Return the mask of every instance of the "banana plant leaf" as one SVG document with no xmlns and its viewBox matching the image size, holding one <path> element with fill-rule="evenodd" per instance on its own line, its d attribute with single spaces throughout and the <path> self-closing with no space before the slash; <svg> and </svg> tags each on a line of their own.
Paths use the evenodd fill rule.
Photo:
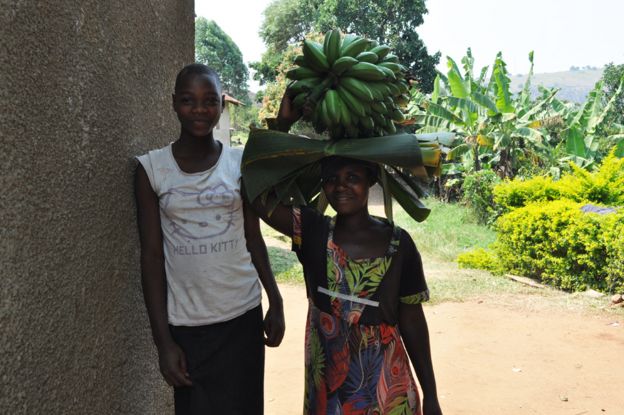
<svg viewBox="0 0 624 415">
<path fill-rule="evenodd" d="M 251 200 L 266 196 L 270 191 L 275 194 L 278 202 L 289 204 L 310 204 L 322 209 L 325 202 L 320 194 L 320 160 L 325 157 L 335 155 L 377 163 L 382 166 L 390 166 L 414 173 L 423 173 L 439 171 L 440 155 L 440 147 L 431 136 L 421 137 L 405 133 L 381 137 L 333 140 L 319 140 L 272 130 L 252 129 L 243 154 L 242 173 L 246 195 Z M 384 170 L 383 183 L 387 216 L 392 220 L 392 214 L 389 210 L 389 197 L 393 196 L 416 221 L 423 221 L 430 211 L 418 200 L 418 194 L 413 190 L 417 186 L 408 175 L 403 173 L 397 178 L 393 178 L 389 171 Z"/>
</svg>

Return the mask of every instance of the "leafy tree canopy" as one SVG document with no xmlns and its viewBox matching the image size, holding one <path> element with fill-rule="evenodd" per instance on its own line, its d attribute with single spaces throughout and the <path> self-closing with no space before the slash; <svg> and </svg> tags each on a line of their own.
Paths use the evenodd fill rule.
<svg viewBox="0 0 624 415">
<path fill-rule="evenodd" d="M 203 17 L 198 17 L 195 23 L 195 58 L 197 62 L 205 64 L 209 66 L 219 73 L 224 91 L 242 101 L 248 103 L 248 70 L 243 61 L 242 54 L 239 48 L 232 40 L 214 21 L 210 21 Z"/>
<path fill-rule="evenodd" d="M 275 80 L 277 67 L 288 44 L 300 41 L 311 31 L 325 32 L 336 27 L 346 33 L 355 33 L 391 46 L 403 65 L 408 67 L 411 74 L 419 83 L 422 91 L 431 92 L 436 73 L 435 66 L 439 60 L 440 54 L 429 55 L 424 44 L 416 32 L 416 28 L 423 23 L 423 15 L 427 13 L 424 0 L 276 0 L 264 11 L 265 19 L 259 32 L 268 48 L 260 61 L 250 65 L 257 71 L 254 78 L 263 83 Z"/>
<path fill-rule="evenodd" d="M 617 91 L 621 81 L 624 77 L 624 64 L 618 65 L 611 63 L 605 66 L 602 78 L 606 92 L 605 97 L 608 101 L 615 93 Z M 620 94 L 613 104 L 613 108 L 611 112 L 613 122 L 624 125 L 624 94 Z"/>
</svg>

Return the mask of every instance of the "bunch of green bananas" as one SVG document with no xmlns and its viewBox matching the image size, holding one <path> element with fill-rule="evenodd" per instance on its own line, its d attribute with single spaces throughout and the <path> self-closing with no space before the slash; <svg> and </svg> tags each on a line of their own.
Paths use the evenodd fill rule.
<svg viewBox="0 0 624 415">
<path fill-rule="evenodd" d="M 333 30 L 326 33 L 323 45 L 310 40 L 303 40 L 303 54 L 295 58 L 296 67 L 287 72 L 286 76 L 293 81 L 288 87 L 288 92 L 293 99 L 293 105 L 297 108 L 308 106 L 312 109 L 308 117 L 318 133 L 328 131 L 331 138 L 360 138 L 396 134 L 395 122 L 404 121 L 404 115 L 401 109 L 407 105 L 409 85 L 405 79 L 406 68 L 398 62 L 397 56 L 391 53 L 388 45 L 380 45 L 375 41 L 351 34 L 343 36 L 339 30 Z"/>
</svg>

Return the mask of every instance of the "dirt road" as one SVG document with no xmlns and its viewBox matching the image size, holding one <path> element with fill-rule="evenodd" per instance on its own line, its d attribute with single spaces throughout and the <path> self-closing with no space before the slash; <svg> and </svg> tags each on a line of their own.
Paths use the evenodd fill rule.
<svg viewBox="0 0 624 415">
<path fill-rule="evenodd" d="M 624 321 L 608 313 L 570 311 L 537 305 L 530 300 L 485 297 L 461 303 L 446 303 L 425 307 L 431 338 L 432 350 L 440 400 L 445 414 L 488 415 L 540 414 L 559 415 L 624 414 Z M 304 328 L 307 303 L 304 286 L 281 285 L 287 321 L 286 335 L 280 348 L 268 350 L 266 366 L 265 414 L 270 415 L 293 415 L 302 413 L 303 379 L 303 348 Z"/>
</svg>

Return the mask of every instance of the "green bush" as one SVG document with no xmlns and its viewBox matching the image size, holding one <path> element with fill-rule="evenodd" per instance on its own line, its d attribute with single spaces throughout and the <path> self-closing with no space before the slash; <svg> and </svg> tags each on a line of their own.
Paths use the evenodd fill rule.
<svg viewBox="0 0 624 415">
<path fill-rule="evenodd" d="M 457 260 L 459 268 L 480 269 L 489 271 L 496 274 L 501 273 L 501 267 L 497 257 L 492 251 L 482 248 L 478 248 L 458 255 Z"/>
<path fill-rule="evenodd" d="M 604 243 L 607 249 L 606 283 L 608 291 L 614 293 L 619 293 L 624 294 L 624 221 L 623 215 L 610 215 L 609 221 L 612 223 L 605 223 L 606 231 L 604 235 Z"/>
<path fill-rule="evenodd" d="M 605 291 L 621 290 L 624 285 L 624 279 L 621 261 L 624 253 L 622 238 L 624 231 L 624 208 L 616 213 L 602 215 L 595 213 L 584 213 L 580 208 L 585 204 L 569 200 L 560 200 L 551 202 L 537 202 L 514 210 L 500 217 L 496 224 L 498 238 L 494 247 L 502 266 L 506 271 L 535 278 L 551 285 L 567 290 L 584 290 L 588 288 Z"/>
<path fill-rule="evenodd" d="M 470 207 L 474 214 L 480 224 L 491 225 L 497 217 L 497 213 L 494 206 L 493 195 L 493 187 L 501 181 L 497 174 L 491 170 L 481 170 L 469 174 L 465 176 L 462 188 L 463 194 L 462 199 L 463 203 Z"/>
<path fill-rule="evenodd" d="M 602 162 L 599 169 L 594 172 L 589 172 L 575 165 L 571 165 L 572 171 L 562 176 L 560 180 L 556 181 L 549 177 L 538 176 L 527 180 L 516 179 L 496 185 L 493 190 L 493 198 L 496 209 L 503 213 L 525 206 L 530 203 L 566 199 L 579 202 L 589 202 L 611 206 L 624 206 L 624 159 L 617 158 L 612 151 Z"/>
</svg>

